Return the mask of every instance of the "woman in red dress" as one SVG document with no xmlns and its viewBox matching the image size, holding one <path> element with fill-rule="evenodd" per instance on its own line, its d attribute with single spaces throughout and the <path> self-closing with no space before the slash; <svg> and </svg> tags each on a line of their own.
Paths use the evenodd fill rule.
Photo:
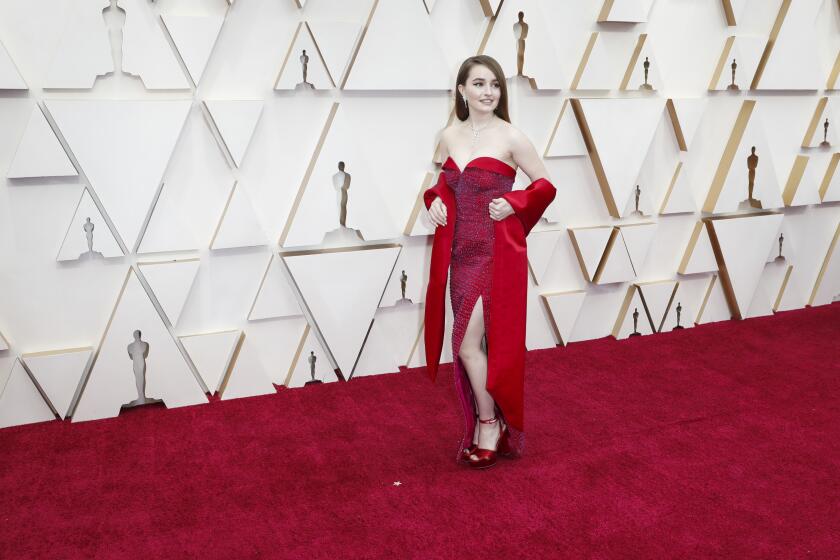
<svg viewBox="0 0 840 560">
<path fill-rule="evenodd" d="M 452 338 L 455 386 L 464 412 L 464 435 L 458 448 L 457 460 L 476 468 L 495 466 L 497 455 L 520 456 L 524 447 L 523 418 L 526 291 L 528 290 L 526 236 L 556 195 L 542 160 L 527 137 L 510 123 L 504 74 L 495 59 L 483 55 L 467 58 L 457 74 L 455 102 L 458 120 L 442 132 L 440 145 L 444 163 L 436 185 L 423 194 L 431 221 L 436 225 L 425 309 L 425 338 L 427 369 L 434 382 L 442 348 L 447 276 L 451 282 L 450 298 L 454 319 Z M 512 191 L 518 165 L 533 182 L 523 190 Z"/>
</svg>

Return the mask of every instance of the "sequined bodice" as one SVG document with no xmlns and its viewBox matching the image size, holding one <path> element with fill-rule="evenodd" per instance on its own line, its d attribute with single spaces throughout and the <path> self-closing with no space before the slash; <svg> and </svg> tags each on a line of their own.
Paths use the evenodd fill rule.
<svg viewBox="0 0 840 560">
<path fill-rule="evenodd" d="M 489 214 L 489 205 L 491 201 L 510 191 L 514 181 L 514 177 L 481 167 L 473 166 L 471 161 L 463 172 L 454 166 L 446 166 L 443 170 L 447 183 L 454 192 L 456 203 L 456 238 L 460 222 L 478 222 L 492 227 L 492 220 Z"/>
</svg>

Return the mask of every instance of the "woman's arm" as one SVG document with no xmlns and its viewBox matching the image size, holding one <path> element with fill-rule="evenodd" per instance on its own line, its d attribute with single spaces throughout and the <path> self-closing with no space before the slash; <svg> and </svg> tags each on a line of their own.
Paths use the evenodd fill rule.
<svg viewBox="0 0 840 560">
<path fill-rule="evenodd" d="M 526 135 L 516 128 L 512 126 L 510 128 L 511 153 L 514 161 L 528 176 L 531 181 L 534 182 L 542 178 L 551 181 L 543 161 Z"/>
</svg>

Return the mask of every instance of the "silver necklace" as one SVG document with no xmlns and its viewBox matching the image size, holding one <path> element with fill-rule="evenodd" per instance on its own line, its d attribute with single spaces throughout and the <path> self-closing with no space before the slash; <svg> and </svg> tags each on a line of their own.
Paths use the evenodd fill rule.
<svg viewBox="0 0 840 560">
<path fill-rule="evenodd" d="M 492 121 L 492 119 L 482 127 L 478 129 L 476 129 L 473 125 L 471 121 L 468 121 L 473 133 L 473 138 L 472 143 L 474 144 L 478 141 L 480 136 L 480 132 L 489 125 Z"/>
</svg>

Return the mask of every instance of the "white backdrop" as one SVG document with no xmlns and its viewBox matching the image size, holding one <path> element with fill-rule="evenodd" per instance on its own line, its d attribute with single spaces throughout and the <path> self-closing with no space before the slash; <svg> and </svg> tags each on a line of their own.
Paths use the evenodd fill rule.
<svg viewBox="0 0 840 560">
<path fill-rule="evenodd" d="M 200 393 L 220 391 L 223 399 L 273 392 L 274 384 L 300 387 L 313 376 L 324 381 L 397 371 L 400 366 L 423 366 L 422 312 L 432 231 L 419 196 L 437 177 L 436 135 L 451 117 L 454 76 L 463 58 L 481 52 L 497 57 L 507 73 L 512 118 L 543 155 L 558 195 L 528 240 L 531 275 L 527 343 L 530 350 L 605 336 L 627 337 L 635 328 L 650 335 L 676 327 L 678 303 L 681 327 L 830 303 L 840 292 L 840 98 L 840 0 L 827 0 L 245 0 L 60 0 L 2 0 L 0 7 L 0 291 L 0 426 L 40 421 L 80 410 L 74 420 L 114 416 L 131 394 L 135 376 L 126 348 L 138 328 L 150 346 L 148 395 L 173 406 L 207 401 Z M 521 9 L 529 26 L 523 78 L 517 78 L 514 24 Z M 349 175 L 347 227 L 338 224 L 338 161 Z M 753 145 L 758 156 L 755 193 L 763 208 L 746 204 L 747 158 Z M 87 258 L 86 218 L 93 222 L 93 258 Z M 739 91 L 727 92 L 734 57 Z M 640 91 L 647 57 L 652 91 Z M 300 56 L 309 56 L 304 88 Z M 401 299 L 400 278 L 406 272 L 406 299 Z M 530 182 L 520 173 L 515 189 Z"/>
</svg>

